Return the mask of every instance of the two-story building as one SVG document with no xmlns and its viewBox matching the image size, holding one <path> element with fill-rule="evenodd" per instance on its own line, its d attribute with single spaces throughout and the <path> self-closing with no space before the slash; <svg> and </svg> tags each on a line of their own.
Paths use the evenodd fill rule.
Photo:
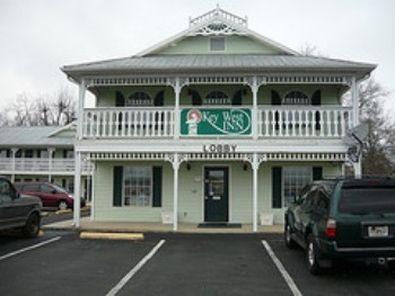
<svg viewBox="0 0 395 296">
<path fill-rule="evenodd" d="M 70 192 L 74 192 L 74 174 L 75 170 L 74 147 L 74 142 L 76 135 L 76 128 L 74 123 L 63 127 L 55 126 L 14 127 L 0 127 L 0 175 L 8 177 L 12 182 L 27 181 L 44 181 L 54 183 L 62 187 Z M 84 160 L 82 164 L 81 177 L 82 175 L 82 185 L 80 194 L 89 201 L 90 197 L 91 178 L 92 166 L 89 162 Z"/>
<path fill-rule="evenodd" d="M 341 175 L 347 156 L 346 132 L 358 124 L 358 106 L 357 83 L 369 75 L 376 65 L 303 55 L 249 29 L 246 19 L 217 8 L 191 20 L 187 29 L 135 55 L 123 58 L 65 66 L 61 69 L 71 80 L 79 85 L 79 111 L 76 145 L 75 195 L 79 197 L 80 183 L 80 165 L 83 155 L 96 164 L 93 179 L 93 219 L 99 221 L 160 222 L 163 213 L 171 214 L 172 227 L 176 232 L 179 223 L 191 223 L 195 224 L 217 222 L 252 224 L 252 231 L 257 231 L 260 217 L 274 216 L 274 223 L 283 223 L 283 211 L 302 187 L 313 180 Z M 342 106 L 341 96 L 351 88 L 353 107 Z M 85 108 L 85 91 L 95 94 L 95 107 Z M 76 227 L 81 222 L 78 209 L 74 217 Z M 360 165 L 356 163 L 356 172 L 360 174 Z"/>
</svg>

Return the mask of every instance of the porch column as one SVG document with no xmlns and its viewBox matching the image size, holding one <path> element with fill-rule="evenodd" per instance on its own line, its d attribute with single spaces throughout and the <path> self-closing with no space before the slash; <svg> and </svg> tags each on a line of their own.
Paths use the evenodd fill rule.
<svg viewBox="0 0 395 296">
<path fill-rule="evenodd" d="M 173 170 L 173 231 L 177 231 L 178 227 L 178 176 L 180 163 L 179 162 L 178 153 L 174 153 L 174 158 L 172 162 Z"/>
<path fill-rule="evenodd" d="M 360 158 L 358 161 L 359 162 L 353 163 L 354 172 L 354 176 L 356 179 L 360 179 L 362 176 L 362 170 L 361 159 L 361 155 Z"/>
<path fill-rule="evenodd" d="M 254 153 L 252 163 L 251 162 L 253 176 L 252 189 L 252 195 L 253 199 L 252 206 L 252 216 L 253 232 L 257 232 L 258 224 L 258 174 L 259 164 L 258 157 L 257 153 Z"/>
<path fill-rule="evenodd" d="M 83 136 L 83 126 L 84 122 L 83 115 L 83 111 L 85 103 L 86 85 L 85 81 L 83 78 L 79 87 L 79 92 L 78 111 L 78 120 L 77 139 L 80 140 Z"/>
<path fill-rule="evenodd" d="M 93 221 L 95 216 L 95 212 L 94 214 L 95 208 L 95 172 L 96 164 L 94 163 L 92 163 L 92 170 L 90 171 L 91 177 L 92 188 L 91 191 L 91 202 L 90 200 L 91 207 L 91 211 L 90 220 Z"/>
<path fill-rule="evenodd" d="M 253 99 L 252 120 L 251 124 L 252 128 L 252 132 L 253 138 L 255 141 L 258 137 L 258 99 L 257 94 L 258 96 L 258 91 L 259 87 L 257 82 L 257 78 L 258 77 L 254 76 L 252 81 L 252 85 L 250 85 L 251 91 L 252 91 Z"/>
<path fill-rule="evenodd" d="M 177 139 L 179 138 L 180 134 L 180 93 L 181 91 L 180 80 L 178 76 L 175 80 L 175 84 L 173 86 L 175 94 L 175 106 L 174 113 L 175 111 L 174 118 L 174 138 Z"/>
<path fill-rule="evenodd" d="M 75 164 L 74 185 L 74 200 L 73 207 L 74 227 L 79 229 L 80 225 L 80 206 L 81 186 L 81 152 L 77 151 L 75 151 Z"/>
<path fill-rule="evenodd" d="M 19 149 L 20 148 L 11 148 L 12 160 L 12 169 L 11 182 L 13 183 L 15 182 L 15 178 L 16 162 L 16 154 Z"/>
<path fill-rule="evenodd" d="M 356 81 L 356 77 L 354 76 L 352 77 L 351 88 L 352 103 L 353 109 L 353 127 L 357 126 L 359 123 L 359 99 L 358 88 L 358 84 Z"/>
<path fill-rule="evenodd" d="M 355 76 L 352 77 L 351 90 L 352 101 L 353 111 L 353 127 L 355 127 L 360 124 L 359 119 L 359 103 L 358 84 Z M 353 164 L 354 168 L 354 177 L 358 179 L 362 177 L 362 163 L 361 158 L 362 156 L 360 155 L 358 162 L 357 162 Z"/>
<path fill-rule="evenodd" d="M 48 172 L 49 170 L 48 178 L 48 182 L 52 183 L 51 182 L 52 178 L 52 174 L 51 174 L 53 167 L 53 154 L 55 150 L 55 148 L 48 148 Z"/>
</svg>

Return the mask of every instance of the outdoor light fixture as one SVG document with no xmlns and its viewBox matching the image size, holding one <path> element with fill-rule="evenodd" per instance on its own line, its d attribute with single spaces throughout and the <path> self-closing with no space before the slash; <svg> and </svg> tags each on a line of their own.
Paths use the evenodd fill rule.
<svg viewBox="0 0 395 296">
<path fill-rule="evenodd" d="M 191 170 L 191 165 L 192 164 L 188 163 L 187 162 L 186 167 L 188 171 Z"/>
<path fill-rule="evenodd" d="M 245 161 L 243 164 L 243 170 L 246 171 L 247 171 L 248 167 L 248 165 Z"/>
</svg>

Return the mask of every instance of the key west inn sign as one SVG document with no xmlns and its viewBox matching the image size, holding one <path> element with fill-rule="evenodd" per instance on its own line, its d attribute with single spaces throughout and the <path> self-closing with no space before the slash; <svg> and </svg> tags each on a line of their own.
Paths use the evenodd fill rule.
<svg viewBox="0 0 395 296">
<path fill-rule="evenodd" d="M 374 70 L 375 65 L 320 57 L 305 56 L 250 29 L 247 20 L 218 7 L 191 20 L 186 30 L 130 57 L 65 66 L 61 70 L 80 87 L 76 146 L 75 196 L 80 197 L 81 183 L 80 169 L 82 158 L 94 162 L 92 218 L 97 221 L 110 221 L 170 223 L 169 228 L 177 232 L 180 223 L 195 225 L 214 222 L 246 224 L 253 231 L 259 231 L 259 217 L 273 217 L 275 223 L 283 223 L 283 211 L 302 187 L 313 180 L 342 175 L 347 156 L 346 132 L 359 124 L 357 84 Z M 85 107 L 85 91 L 91 92 L 96 98 L 94 108 Z M 341 98 L 347 90 L 351 90 L 352 106 L 343 106 Z M 75 198 L 75 225 L 79 227 L 79 200 Z M 355 165 L 356 174 L 361 173 L 358 161 Z"/>
<path fill-rule="evenodd" d="M 243 109 L 213 108 L 211 109 L 183 109 L 181 112 L 181 134 L 193 136 L 194 135 L 251 135 L 251 109 Z"/>
</svg>

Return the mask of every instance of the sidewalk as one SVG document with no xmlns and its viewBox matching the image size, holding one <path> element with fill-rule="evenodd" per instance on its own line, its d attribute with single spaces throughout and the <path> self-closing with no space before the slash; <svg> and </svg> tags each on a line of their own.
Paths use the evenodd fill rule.
<svg viewBox="0 0 395 296">
<path fill-rule="evenodd" d="M 162 232 L 164 233 L 169 232 L 173 232 L 172 224 L 152 223 L 124 222 L 114 222 L 90 221 L 90 217 L 85 217 L 81 219 L 80 230 L 87 231 L 114 232 L 156 232 L 154 233 Z M 242 228 L 198 228 L 196 224 L 186 224 L 180 223 L 179 226 L 178 233 L 219 233 L 225 234 L 229 233 L 242 234 L 252 234 L 252 224 L 242 224 Z M 69 220 L 53 223 L 42 226 L 42 230 L 73 230 L 74 228 L 71 219 Z M 272 225 L 270 226 L 258 226 L 258 233 L 283 233 L 283 225 Z"/>
</svg>

